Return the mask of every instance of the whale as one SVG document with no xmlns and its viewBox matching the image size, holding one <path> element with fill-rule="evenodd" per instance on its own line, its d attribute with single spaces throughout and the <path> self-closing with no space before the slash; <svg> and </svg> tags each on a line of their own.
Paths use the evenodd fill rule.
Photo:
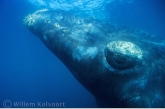
<svg viewBox="0 0 165 109">
<path fill-rule="evenodd" d="M 33 13 L 26 16 L 23 21 L 25 25 L 30 31 L 33 34 L 39 38 L 43 43 L 55 56 L 59 58 L 62 63 L 66 66 L 76 79 L 95 97 L 97 101 L 101 103 L 106 105 L 105 107 L 123 108 L 135 107 L 140 108 L 153 107 L 165 107 L 165 42 L 165 38 L 150 34 L 142 30 L 131 28 L 119 26 L 110 22 L 100 21 L 96 19 L 83 16 L 79 17 L 74 14 L 67 11 L 61 10 L 56 10 L 42 9 L 36 11 Z M 100 107 L 104 107 L 102 104 Z"/>
</svg>

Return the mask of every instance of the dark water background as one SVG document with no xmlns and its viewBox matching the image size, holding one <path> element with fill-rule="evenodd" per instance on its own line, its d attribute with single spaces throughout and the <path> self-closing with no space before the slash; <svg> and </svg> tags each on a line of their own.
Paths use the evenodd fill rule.
<svg viewBox="0 0 165 109">
<path fill-rule="evenodd" d="M 1 0 L 0 3 L 0 107 L 3 107 L 3 101 L 7 99 L 12 102 L 19 102 L 19 101 L 28 103 L 45 102 L 55 103 L 58 102 L 65 102 L 65 107 L 97 107 L 94 97 L 77 81 L 63 64 L 44 46 L 38 38 L 31 34 L 27 28 L 23 24 L 23 20 L 26 15 L 35 11 L 36 11 L 36 7 L 25 0 Z M 124 2 L 124 0 L 115 0 L 106 6 L 106 10 L 110 16 L 107 20 L 111 22 L 123 26 L 140 29 L 148 32 L 152 34 L 156 34 L 158 38 L 161 37 L 165 37 L 165 0 L 135 0 L 131 3 Z"/>
</svg>

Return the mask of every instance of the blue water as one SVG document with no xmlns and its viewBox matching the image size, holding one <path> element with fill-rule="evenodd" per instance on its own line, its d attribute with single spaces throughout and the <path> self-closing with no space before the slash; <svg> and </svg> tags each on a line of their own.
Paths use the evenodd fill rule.
<svg viewBox="0 0 165 109">
<path fill-rule="evenodd" d="M 72 0 L 32 0 L 12 0 L 1 0 L 0 3 L 0 107 L 3 107 L 4 100 L 10 100 L 13 107 L 13 102 L 22 102 L 31 103 L 44 102 L 57 103 L 64 102 L 66 107 L 97 107 L 94 96 L 91 95 L 72 75 L 68 70 L 42 43 L 37 37 L 30 33 L 28 29 L 23 24 L 23 20 L 25 16 L 41 8 L 58 9 L 62 8 L 77 14 L 81 16 L 86 15 L 92 17 L 96 19 L 103 20 L 119 25 L 143 30 L 155 35 L 159 38 L 160 37 L 165 37 L 165 4 L 164 0 L 93 0 L 91 3 L 90 0 Z M 56 5 L 55 1 L 57 1 Z"/>
</svg>

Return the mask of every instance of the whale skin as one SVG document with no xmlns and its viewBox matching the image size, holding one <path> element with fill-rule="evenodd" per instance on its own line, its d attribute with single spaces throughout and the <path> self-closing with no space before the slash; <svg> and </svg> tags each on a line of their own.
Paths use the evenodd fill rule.
<svg viewBox="0 0 165 109">
<path fill-rule="evenodd" d="M 123 27 L 107 22 L 100 21 L 96 19 L 81 17 L 76 16 L 66 11 L 60 10 L 54 10 L 42 9 L 30 14 L 24 19 L 24 23 L 31 32 L 35 35 L 46 45 L 48 49 L 58 57 L 70 71 L 74 76 L 89 92 L 95 96 L 95 98 L 107 104 L 106 108 L 107 107 L 165 107 L 165 41 L 163 37 L 159 37 L 155 35 L 150 34 L 141 30 L 131 28 Z"/>
</svg>

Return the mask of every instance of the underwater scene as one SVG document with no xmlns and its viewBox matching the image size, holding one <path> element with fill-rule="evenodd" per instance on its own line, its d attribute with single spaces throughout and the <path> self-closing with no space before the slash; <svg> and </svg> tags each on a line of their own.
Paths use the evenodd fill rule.
<svg viewBox="0 0 165 109">
<path fill-rule="evenodd" d="M 155 108 L 165 107 L 165 20 L 165 0 L 2 0 L 0 3 L 0 58 L 0 108 L 75 108 L 98 108 L 102 107 L 111 108 Z"/>
</svg>

